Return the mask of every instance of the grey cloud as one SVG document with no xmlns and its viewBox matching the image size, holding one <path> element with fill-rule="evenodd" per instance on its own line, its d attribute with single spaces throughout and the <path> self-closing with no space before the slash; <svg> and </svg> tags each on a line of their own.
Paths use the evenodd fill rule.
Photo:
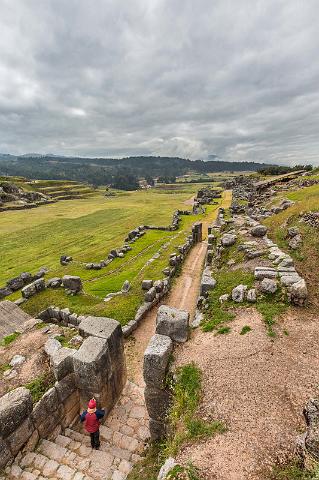
<svg viewBox="0 0 319 480">
<path fill-rule="evenodd" d="M 127 2 L 120 0 L 45 0 L 0 0 L 0 151 L 18 153 L 29 151 L 50 152 L 70 155 L 117 156 L 136 154 L 177 155 L 192 158 L 204 158 L 212 152 L 227 160 L 250 160 L 286 163 L 319 163 L 319 65 L 316 60 L 319 44 L 317 31 L 319 8 L 318 0 L 244 0 L 240 2 L 228 0 L 134 0 Z"/>
</svg>

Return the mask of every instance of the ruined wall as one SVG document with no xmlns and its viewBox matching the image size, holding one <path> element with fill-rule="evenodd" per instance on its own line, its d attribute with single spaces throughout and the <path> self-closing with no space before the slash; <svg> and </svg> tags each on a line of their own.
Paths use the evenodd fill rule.
<svg viewBox="0 0 319 480">
<path fill-rule="evenodd" d="M 87 404 L 88 400 L 94 396 L 97 400 L 99 407 L 105 408 L 110 411 L 119 397 L 126 382 L 126 369 L 123 340 L 123 336 L 120 324 L 114 320 L 106 318 L 87 317 L 82 320 L 79 329 L 81 334 L 85 339 L 79 350 L 61 347 L 55 339 L 49 339 L 46 345 L 46 351 L 50 358 L 50 362 L 56 381 L 55 385 L 47 391 L 37 403 L 33 404 L 30 391 L 22 386 L 4 395 L 0 400 L 0 468 L 11 462 L 20 451 L 32 451 L 35 447 L 40 438 L 54 437 L 66 428 L 78 420 L 79 413 Z"/>
</svg>

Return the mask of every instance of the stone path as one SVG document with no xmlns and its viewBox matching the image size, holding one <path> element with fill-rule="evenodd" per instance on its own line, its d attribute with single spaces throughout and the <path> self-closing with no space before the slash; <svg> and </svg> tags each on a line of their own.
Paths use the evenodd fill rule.
<svg viewBox="0 0 319 480">
<path fill-rule="evenodd" d="M 101 446 L 99 450 L 92 450 L 90 443 L 90 438 L 81 425 L 76 425 L 73 429 L 67 428 L 54 439 L 41 441 L 36 451 L 17 456 L 14 464 L 6 469 L 6 476 L 0 479 L 43 480 L 125 480 L 133 465 L 140 459 L 140 455 L 143 451 L 145 443 L 149 436 L 147 412 L 144 403 L 144 390 L 131 382 L 127 382 L 119 401 L 100 429 Z"/>
</svg>

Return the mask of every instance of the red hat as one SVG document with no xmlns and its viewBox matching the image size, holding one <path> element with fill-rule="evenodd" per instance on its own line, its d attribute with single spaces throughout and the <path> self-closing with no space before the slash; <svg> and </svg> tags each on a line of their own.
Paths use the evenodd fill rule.
<svg viewBox="0 0 319 480">
<path fill-rule="evenodd" d="M 88 408 L 92 409 L 96 408 L 96 401 L 94 398 L 90 400 L 88 404 Z"/>
</svg>

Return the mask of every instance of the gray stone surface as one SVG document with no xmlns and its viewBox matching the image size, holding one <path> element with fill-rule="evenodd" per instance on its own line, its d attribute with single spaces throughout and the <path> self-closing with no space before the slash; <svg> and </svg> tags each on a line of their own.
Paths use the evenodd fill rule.
<svg viewBox="0 0 319 480">
<path fill-rule="evenodd" d="M 232 292 L 231 296 L 233 301 L 240 303 L 244 301 L 245 294 L 247 290 L 247 286 L 242 284 L 240 284 L 232 290 Z"/>
<path fill-rule="evenodd" d="M 148 290 L 153 287 L 153 280 L 143 280 L 142 283 L 142 289 L 144 290 Z"/>
<path fill-rule="evenodd" d="M 155 287 L 152 287 L 146 292 L 144 296 L 145 302 L 151 302 L 155 299 L 156 295 L 156 291 Z"/>
<path fill-rule="evenodd" d="M 51 356 L 60 349 L 62 348 L 62 346 L 60 342 L 57 339 L 53 338 L 49 338 L 46 342 L 44 346 L 44 350 L 47 355 L 50 356 Z"/>
<path fill-rule="evenodd" d="M 0 408 L 0 428 L 1 436 L 4 438 L 13 432 L 26 418 L 32 410 L 32 398 L 29 390 L 23 387 L 18 387 L 20 388 L 15 389 L 1 397 Z"/>
<path fill-rule="evenodd" d="M 307 451 L 319 462 L 319 399 L 312 399 L 308 401 L 308 402 L 304 410 L 304 414 L 307 424 L 307 430 L 305 438 L 305 446 Z"/>
<path fill-rule="evenodd" d="M 164 421 L 167 415 L 167 412 L 169 408 L 171 400 L 171 394 L 165 389 L 161 389 L 157 388 L 147 385 L 145 389 L 144 394 L 146 406 L 149 416 L 155 420 L 160 421 Z"/>
<path fill-rule="evenodd" d="M 210 268 L 206 267 L 204 271 L 201 279 L 200 292 L 200 296 L 205 296 L 209 293 L 208 292 L 214 289 L 216 285 L 216 280 L 212 277 Z"/>
<path fill-rule="evenodd" d="M 261 283 L 260 285 L 260 289 L 263 293 L 272 294 L 276 292 L 278 288 L 277 281 L 272 279 L 266 278 L 264 278 Z"/>
<path fill-rule="evenodd" d="M 249 289 L 247 293 L 247 301 L 251 303 L 255 303 L 257 300 L 256 289 L 252 288 L 254 289 Z"/>
<path fill-rule="evenodd" d="M 173 350 L 173 342 L 169 337 L 157 334 L 155 334 L 151 339 L 144 354 L 144 359 L 143 372 L 145 383 L 151 386 L 156 387 L 161 389 L 163 387 L 169 363 L 170 356 Z"/>
<path fill-rule="evenodd" d="M 11 460 L 12 462 L 13 458 L 13 457 L 10 451 L 8 444 L 0 437 L 0 469 L 1 469 Z M 1 477 L 4 478 L 6 477 Z"/>
<path fill-rule="evenodd" d="M 80 277 L 78 276 L 65 275 L 62 279 L 63 285 L 65 288 L 73 292 L 77 293 L 81 291 L 82 289 L 82 282 Z"/>
<path fill-rule="evenodd" d="M 257 225 L 253 227 L 250 230 L 251 235 L 257 237 L 262 237 L 266 235 L 267 231 L 268 230 L 266 226 L 262 225 Z"/>
<path fill-rule="evenodd" d="M 188 312 L 164 305 L 161 305 L 158 310 L 157 314 L 156 323 L 156 333 L 162 335 L 166 335 L 174 341 L 179 343 L 183 343 L 187 341 L 189 334 L 189 322 L 190 316 Z"/>
<path fill-rule="evenodd" d="M 55 352 L 51 357 L 51 364 L 53 371 L 56 380 L 60 380 L 65 377 L 69 374 L 73 372 L 73 356 L 77 350 L 68 348 L 62 347 Z"/>
<path fill-rule="evenodd" d="M 304 279 L 302 279 L 295 283 L 290 287 L 290 291 L 291 299 L 292 303 L 298 306 L 304 306 L 306 303 L 308 295 L 307 287 L 306 283 Z"/>
<path fill-rule="evenodd" d="M 65 377 L 61 380 L 55 383 L 55 386 L 59 400 L 60 403 L 64 403 L 69 396 L 75 392 L 77 388 L 76 381 L 76 377 L 74 373 L 71 373 Z"/>
<path fill-rule="evenodd" d="M 35 429 L 30 417 L 27 417 L 23 422 L 7 439 L 8 444 L 13 455 L 17 455 L 19 451 L 23 446 L 28 441 Z"/>
<path fill-rule="evenodd" d="M 121 290 L 124 293 L 130 292 L 129 291 L 131 287 L 131 285 L 129 281 L 128 280 L 124 280 L 126 281 L 124 282 Z"/>
<path fill-rule="evenodd" d="M 13 367 L 18 366 L 25 362 L 26 359 L 25 356 L 20 355 L 18 354 L 19 355 L 14 355 L 14 356 L 9 363 L 10 366 Z"/>
<path fill-rule="evenodd" d="M 264 278 L 268 278 L 272 279 L 276 278 L 278 274 L 276 270 L 276 269 L 269 267 L 256 267 L 255 269 L 254 276 L 256 280 L 263 280 Z"/>
<path fill-rule="evenodd" d="M 91 335 L 102 338 L 107 339 L 116 332 L 120 335 L 120 330 L 121 330 L 119 322 L 113 319 L 106 317 L 101 317 L 87 316 L 80 322 L 79 327 L 79 332 L 83 337 L 87 337 Z"/>
<path fill-rule="evenodd" d="M 53 387 L 51 387 L 36 404 L 32 412 L 32 417 L 34 424 L 37 429 L 39 433 L 41 438 L 46 438 L 60 422 L 63 408 L 59 401 L 56 389 Z"/>
<path fill-rule="evenodd" d="M 165 461 L 165 462 L 161 468 L 158 476 L 157 480 L 165 480 L 170 471 L 174 468 L 177 464 L 174 458 L 170 457 Z"/>
<path fill-rule="evenodd" d="M 234 245 L 237 239 L 237 236 L 234 234 L 226 233 L 221 237 L 221 241 L 222 245 L 227 247 L 230 246 Z"/>
</svg>

